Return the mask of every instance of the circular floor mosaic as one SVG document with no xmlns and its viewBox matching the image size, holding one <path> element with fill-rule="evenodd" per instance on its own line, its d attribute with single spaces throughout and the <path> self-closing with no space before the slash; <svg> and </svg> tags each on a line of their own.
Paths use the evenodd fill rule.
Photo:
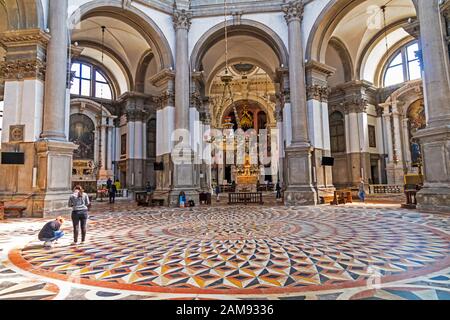
<svg viewBox="0 0 450 320">
<path fill-rule="evenodd" d="M 81 283 L 101 287 L 156 292 L 229 294 L 288 293 L 358 287 L 370 283 L 385 283 L 430 273 L 450 266 L 450 238 L 447 233 L 416 223 L 360 211 L 356 213 L 346 212 L 337 214 L 312 208 L 299 209 L 252 207 L 236 207 L 232 208 L 201 208 L 191 211 L 184 211 L 177 209 L 164 209 L 153 213 L 109 214 L 94 217 L 90 223 L 88 244 L 81 246 L 64 246 L 51 249 L 34 248 L 12 251 L 10 257 L 11 261 L 22 268 L 49 277 L 66 280 L 75 279 Z"/>
</svg>

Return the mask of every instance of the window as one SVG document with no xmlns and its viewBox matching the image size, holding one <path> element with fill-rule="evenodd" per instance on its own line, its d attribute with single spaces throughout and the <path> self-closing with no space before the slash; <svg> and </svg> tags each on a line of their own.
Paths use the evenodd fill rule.
<svg viewBox="0 0 450 320">
<path fill-rule="evenodd" d="M 335 111 L 330 116 L 330 132 L 331 152 L 335 153 L 346 152 L 345 135 L 344 117 L 341 112 Z"/>
<path fill-rule="evenodd" d="M 421 66 L 419 57 L 416 54 L 419 50 L 418 42 L 414 42 L 405 46 L 395 53 L 390 61 L 388 66 L 385 72 L 384 79 L 384 86 L 390 86 L 402 83 L 406 81 L 416 80 L 421 78 Z"/>
<path fill-rule="evenodd" d="M 376 148 L 376 131 L 375 126 L 371 125 L 368 126 L 369 142 L 369 147 L 374 148 Z"/>
<path fill-rule="evenodd" d="M 107 99 L 112 99 L 112 91 L 109 82 L 101 71 L 95 66 L 84 63 L 77 63 L 72 63 L 72 67 L 71 69 L 74 74 L 73 80 L 71 88 L 71 94 L 83 96 L 93 97 Z"/>
</svg>

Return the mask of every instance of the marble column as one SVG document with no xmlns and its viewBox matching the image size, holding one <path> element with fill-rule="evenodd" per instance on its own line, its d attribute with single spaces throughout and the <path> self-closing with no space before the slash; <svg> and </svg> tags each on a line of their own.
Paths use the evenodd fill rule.
<svg viewBox="0 0 450 320">
<path fill-rule="evenodd" d="M 197 204 L 199 201 L 198 191 L 196 189 L 198 179 L 195 175 L 194 164 L 194 157 L 191 142 L 190 131 L 190 79 L 189 64 L 188 41 L 188 34 L 191 23 L 191 15 L 189 11 L 175 9 L 173 15 L 176 41 L 176 61 L 175 90 L 175 134 L 171 137 L 174 144 L 174 148 L 172 154 L 172 160 L 174 164 L 173 181 L 173 188 L 170 194 L 170 206 L 177 206 L 180 192 L 185 192 L 187 200 L 194 200 Z"/>
<path fill-rule="evenodd" d="M 282 6 L 288 26 L 289 48 L 289 77 L 290 91 L 292 135 L 292 141 L 290 146 L 286 149 L 287 181 L 287 189 L 285 193 L 285 203 L 288 205 L 315 205 L 317 202 L 317 195 L 312 183 L 312 173 L 311 156 L 312 150 L 308 135 L 308 125 L 307 121 L 308 117 L 307 107 L 305 69 L 304 64 L 301 26 L 302 22 L 304 9 L 302 1 L 292 1 L 287 4 Z"/>
<path fill-rule="evenodd" d="M 409 137 L 409 119 L 406 117 L 401 120 L 402 127 L 403 141 L 403 148 L 404 160 L 409 171 L 411 171 L 411 151 Z"/>
<path fill-rule="evenodd" d="M 419 139 L 422 149 L 425 182 L 424 187 L 417 195 L 418 209 L 445 212 L 450 212 L 450 91 L 449 60 L 445 31 L 443 27 L 445 25 L 438 0 L 428 0 L 426 1 L 418 1 L 418 14 L 420 22 L 420 29 L 424 75 L 425 106 L 427 115 L 427 127 L 414 135 Z"/>
<path fill-rule="evenodd" d="M 45 94 L 41 140 L 36 143 L 37 157 L 37 186 L 40 192 L 36 192 L 34 207 L 37 211 L 41 211 L 43 216 L 51 216 L 65 214 L 69 214 L 71 209 L 67 206 L 67 197 L 71 194 L 72 184 L 72 167 L 73 151 L 78 147 L 68 141 L 66 134 L 66 126 L 68 106 L 67 82 L 68 54 L 68 33 L 67 22 L 68 0 L 49 0 L 49 7 L 48 23 L 51 37 L 47 49 L 47 67 L 45 79 Z"/>
<path fill-rule="evenodd" d="M 383 115 L 385 132 L 387 144 L 387 148 L 386 152 L 388 156 L 388 163 L 392 163 L 393 161 L 393 150 L 392 135 L 392 131 L 391 116 L 389 108 L 390 106 L 389 104 L 385 104 L 383 105 L 381 104 L 379 105 L 384 107 Z"/>
<path fill-rule="evenodd" d="M 45 81 L 45 99 L 43 123 L 43 130 L 41 137 L 45 139 L 67 141 L 65 133 L 65 115 L 66 93 L 68 54 L 68 33 L 67 22 L 68 0 L 49 0 L 49 19 L 48 24 L 50 29 L 51 37 L 47 49 L 47 65 Z"/>
</svg>

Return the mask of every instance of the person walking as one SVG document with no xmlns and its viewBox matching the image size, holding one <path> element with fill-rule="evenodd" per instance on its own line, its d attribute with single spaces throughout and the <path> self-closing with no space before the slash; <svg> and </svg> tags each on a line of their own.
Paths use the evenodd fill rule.
<svg viewBox="0 0 450 320">
<path fill-rule="evenodd" d="M 114 204 L 115 202 L 115 200 L 117 192 L 117 188 L 115 184 L 111 184 L 111 185 L 108 190 L 109 196 L 109 202 L 110 204 Z"/>
<path fill-rule="evenodd" d="M 41 241 L 44 241 L 44 247 L 48 248 L 52 247 L 54 243 L 57 243 L 57 240 L 64 236 L 64 231 L 60 230 L 65 221 L 64 217 L 59 216 L 54 220 L 46 223 L 39 233 L 37 238 Z"/>
<path fill-rule="evenodd" d="M 362 203 L 363 202 L 364 204 L 365 200 L 365 186 L 363 178 L 361 178 L 360 181 L 358 195 Z"/>
<path fill-rule="evenodd" d="M 279 182 L 277 182 L 276 187 L 276 199 L 281 199 L 282 196 L 281 191 L 281 187 Z"/>
<path fill-rule="evenodd" d="M 89 196 L 86 194 L 81 186 L 75 186 L 74 191 L 69 200 L 69 207 L 72 207 L 72 218 L 74 233 L 74 241 L 71 245 L 76 245 L 78 242 L 78 238 L 80 226 L 81 226 L 81 244 L 84 244 L 86 237 L 87 229 L 88 212 L 90 204 Z"/>
<path fill-rule="evenodd" d="M 220 187 L 217 183 L 215 190 L 216 195 L 218 203 L 219 201 L 220 203 Z"/>
</svg>

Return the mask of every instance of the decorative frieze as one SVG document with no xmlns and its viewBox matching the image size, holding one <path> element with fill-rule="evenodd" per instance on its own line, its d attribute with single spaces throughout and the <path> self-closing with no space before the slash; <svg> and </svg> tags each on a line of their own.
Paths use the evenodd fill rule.
<svg viewBox="0 0 450 320">
<path fill-rule="evenodd" d="M 42 61 L 38 59 L 23 59 L 19 60 L 11 61 L 6 61 L 0 62 L 0 77 L 6 81 L 10 81 L 28 79 L 38 79 L 44 81 L 45 79 L 46 64 Z"/>
<path fill-rule="evenodd" d="M 282 6 L 282 9 L 285 15 L 285 18 L 288 24 L 293 21 L 295 20 L 302 21 L 303 17 L 304 10 L 304 6 L 303 1 L 296 0 L 294 1 L 290 1 Z"/>
</svg>

